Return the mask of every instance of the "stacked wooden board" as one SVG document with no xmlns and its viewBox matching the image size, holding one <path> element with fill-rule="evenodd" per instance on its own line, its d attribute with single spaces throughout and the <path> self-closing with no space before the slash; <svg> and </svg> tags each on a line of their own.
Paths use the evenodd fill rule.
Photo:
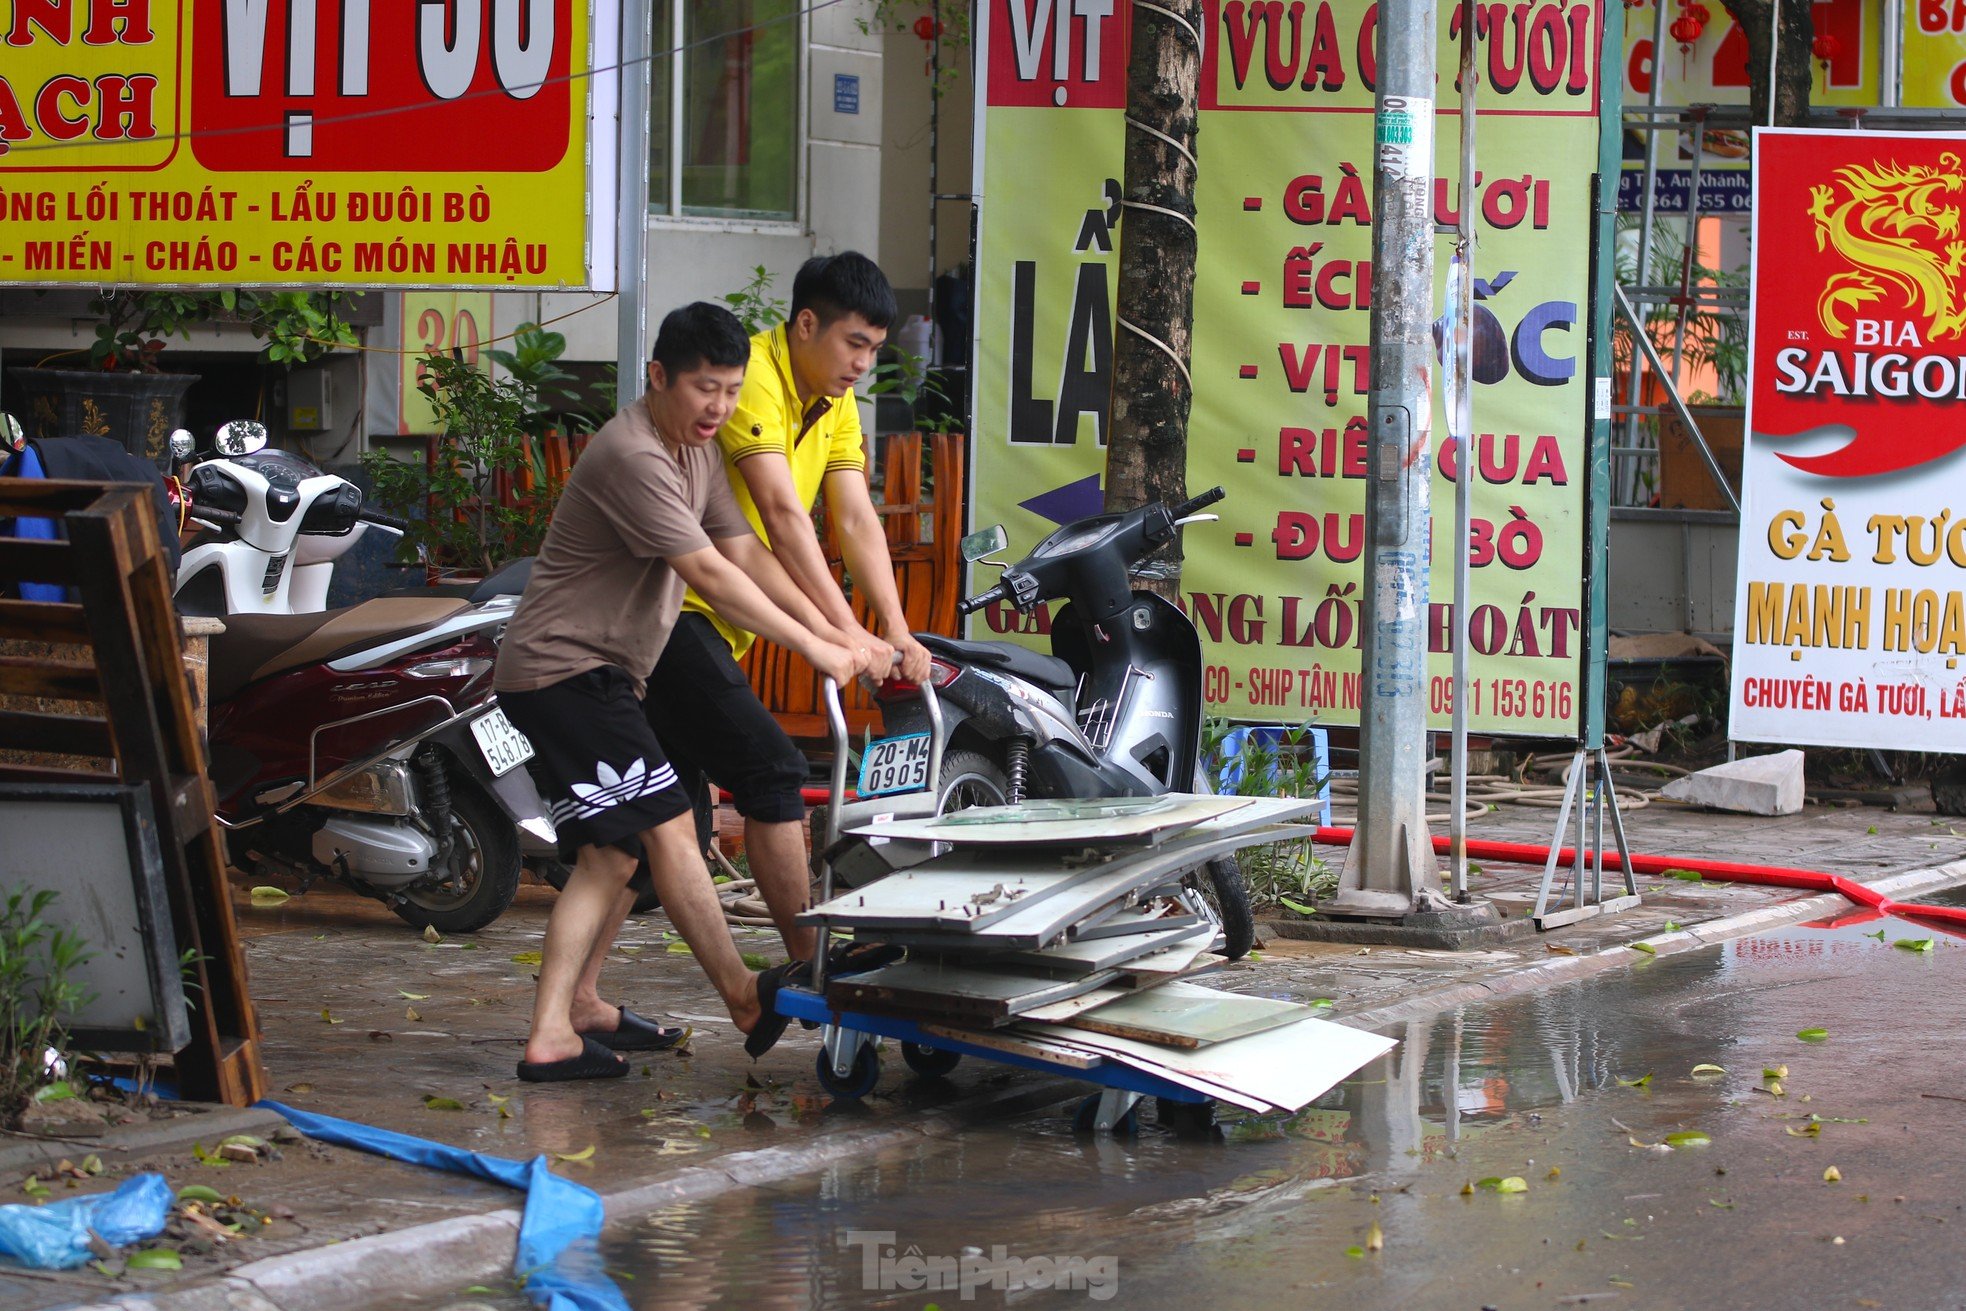
<svg viewBox="0 0 1966 1311">
<path fill-rule="evenodd" d="M 910 1018 L 929 1033 L 1082 1070 L 1109 1061 L 1130 1065 L 1201 1094 L 1253 1110 L 1297 1109 L 1392 1045 L 1393 1041 L 1319 1020 L 1307 1006 L 1202 988 L 1186 981 L 1221 966 L 1221 936 L 1206 904 L 1183 876 L 1238 849 L 1303 835 L 1287 823 L 1315 812 L 1316 800 L 1175 795 L 1115 802 L 1037 802 L 848 829 L 860 840 L 929 843 L 941 854 L 824 902 L 801 919 L 862 941 L 899 944 L 908 954 L 894 965 L 829 981 L 826 1002 L 837 1011 Z"/>
</svg>

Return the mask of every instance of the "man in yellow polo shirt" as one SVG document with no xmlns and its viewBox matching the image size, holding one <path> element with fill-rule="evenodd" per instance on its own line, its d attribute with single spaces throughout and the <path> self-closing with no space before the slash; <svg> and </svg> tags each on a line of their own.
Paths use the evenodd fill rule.
<svg viewBox="0 0 1966 1311">
<path fill-rule="evenodd" d="M 917 682 L 929 677 L 930 654 L 909 634 L 881 522 L 867 486 L 862 432 L 852 388 L 873 366 L 896 312 L 892 288 L 877 266 L 863 255 L 848 252 L 807 260 L 793 282 L 788 322 L 751 338 L 751 359 L 737 404 L 718 436 L 738 506 L 794 581 L 834 629 L 850 637 L 865 670 L 886 672 L 898 654 L 902 675 Z M 764 884 L 805 877 L 803 758 L 755 696 L 737 663 L 755 637 L 716 614 L 693 590 L 655 668 L 655 686 L 703 689 L 703 695 L 668 697 L 649 713 L 659 738 L 701 745 L 705 759 L 671 758 L 684 789 L 701 798 L 704 775 L 730 792 L 746 824 L 746 850 L 752 872 Z M 868 603 L 879 635 L 864 630 L 828 567 L 811 516 L 822 491 L 835 539 L 855 587 Z"/>
</svg>

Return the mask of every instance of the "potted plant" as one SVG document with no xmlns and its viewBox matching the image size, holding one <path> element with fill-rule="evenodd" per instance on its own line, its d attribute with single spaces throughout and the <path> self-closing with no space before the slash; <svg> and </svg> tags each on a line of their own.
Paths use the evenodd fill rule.
<svg viewBox="0 0 1966 1311">
<path fill-rule="evenodd" d="M 17 368 L 9 371 L 19 389 L 28 437 L 42 439 L 79 434 L 106 435 L 167 469 L 169 433 L 181 425 L 185 396 L 199 375 L 165 371 L 161 358 L 171 336 L 189 339 L 192 326 L 214 320 L 241 321 L 264 343 L 263 358 L 282 365 L 312 362 L 339 346 L 355 345 L 355 330 L 334 313 L 341 293 L 228 289 L 216 290 L 103 291 L 89 305 L 98 322 L 87 368 Z"/>
<path fill-rule="evenodd" d="M 542 446 L 563 422 L 590 428 L 592 419 L 578 410 L 577 379 L 557 365 L 565 346 L 564 336 L 527 323 L 514 332 L 513 349 L 487 352 L 510 376 L 494 379 L 489 372 L 454 355 L 432 354 L 423 359 L 417 387 L 430 401 L 438 426 L 422 462 L 406 461 L 376 449 L 362 457 L 379 503 L 412 522 L 402 547 L 409 556 L 454 579 L 486 575 L 514 559 L 538 552 L 562 484 L 547 467 Z"/>
</svg>

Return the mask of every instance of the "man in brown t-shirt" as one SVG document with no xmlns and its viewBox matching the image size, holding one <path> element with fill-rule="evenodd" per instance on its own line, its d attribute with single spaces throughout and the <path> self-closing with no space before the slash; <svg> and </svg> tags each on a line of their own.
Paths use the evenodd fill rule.
<svg viewBox="0 0 1966 1311">
<path fill-rule="evenodd" d="M 646 715 L 649 700 L 707 695 L 708 689 L 646 685 L 677 616 L 686 583 L 742 624 L 808 659 L 819 672 L 845 683 L 863 663 L 772 557 L 735 505 L 714 440 L 741 388 L 750 343 L 730 312 L 700 301 L 669 314 L 656 337 L 645 397 L 623 409 L 594 437 L 568 480 L 521 603 L 502 642 L 494 683 L 505 713 L 535 746 L 532 768 L 562 840 L 578 849 L 577 861 L 548 921 L 531 1032 L 518 1076 L 531 1082 L 620 1076 L 629 1068 L 615 1052 L 668 1046 L 681 1035 L 599 999 L 600 964 L 633 900 L 627 885 L 644 850 L 665 911 L 719 992 L 753 1056 L 762 1054 L 785 1028 L 771 1003 L 787 965 L 754 975 L 736 950 L 696 841 L 691 806 Z M 806 891 L 799 885 L 759 887 L 782 924 L 790 924 Z M 794 962 L 809 956 L 813 946 L 808 931 L 787 934 Z"/>
</svg>

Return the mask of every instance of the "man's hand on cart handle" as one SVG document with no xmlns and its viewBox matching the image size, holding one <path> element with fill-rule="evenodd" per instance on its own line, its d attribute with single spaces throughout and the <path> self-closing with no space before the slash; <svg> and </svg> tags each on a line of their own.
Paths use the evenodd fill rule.
<svg viewBox="0 0 1966 1311">
<path fill-rule="evenodd" d="M 800 653 L 821 675 L 839 684 L 845 684 L 855 677 L 861 669 L 862 657 L 854 649 L 811 635 L 808 644 Z"/>
</svg>

